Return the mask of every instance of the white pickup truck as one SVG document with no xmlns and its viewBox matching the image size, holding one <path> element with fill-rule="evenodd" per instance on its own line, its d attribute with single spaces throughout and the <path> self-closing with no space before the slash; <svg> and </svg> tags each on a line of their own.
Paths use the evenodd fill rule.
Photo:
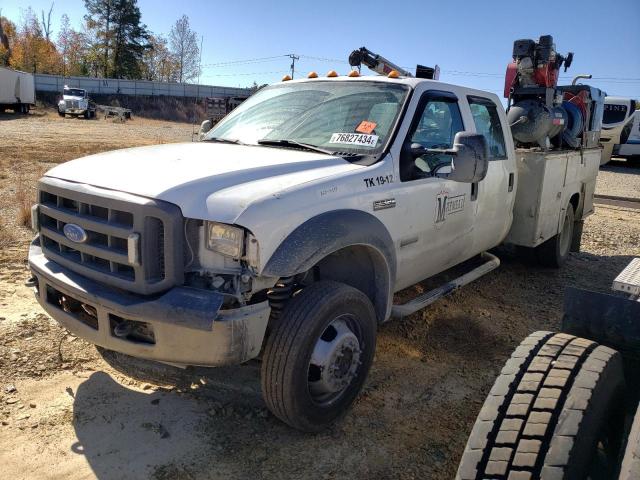
<svg viewBox="0 0 640 480">
<path fill-rule="evenodd" d="M 552 151 L 515 149 L 502 104 L 495 94 L 431 80 L 407 78 L 336 76 L 282 82 L 260 90 L 209 131 L 202 142 L 135 148 L 89 156 L 54 167 L 39 181 L 39 201 L 32 212 L 37 235 L 28 254 L 37 299 L 49 314 L 76 335 L 108 350 L 175 365 L 219 366 L 261 358 L 264 400 L 276 416 L 298 429 L 316 431 L 333 422 L 351 405 L 364 383 L 374 356 L 377 327 L 394 316 L 403 317 L 498 266 L 500 261 L 486 251 L 504 242 L 534 248 L 542 262 L 559 267 L 579 240 L 581 221 L 593 211 L 592 200 L 601 148 Z M 467 274 L 403 305 L 393 305 L 395 292 L 474 258 Z"/>
</svg>

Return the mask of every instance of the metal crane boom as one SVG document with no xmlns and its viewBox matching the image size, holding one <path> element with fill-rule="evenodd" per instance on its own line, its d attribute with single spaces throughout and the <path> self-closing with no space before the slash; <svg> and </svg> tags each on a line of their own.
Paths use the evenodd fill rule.
<svg viewBox="0 0 640 480">
<path fill-rule="evenodd" d="M 353 51 L 349 57 L 349 64 L 354 67 L 359 67 L 363 64 L 367 66 L 368 68 L 381 75 L 388 75 L 392 70 L 396 70 L 401 76 L 409 77 L 413 77 L 413 74 L 383 57 L 372 52 L 365 47 L 360 47 L 362 48 Z"/>
</svg>

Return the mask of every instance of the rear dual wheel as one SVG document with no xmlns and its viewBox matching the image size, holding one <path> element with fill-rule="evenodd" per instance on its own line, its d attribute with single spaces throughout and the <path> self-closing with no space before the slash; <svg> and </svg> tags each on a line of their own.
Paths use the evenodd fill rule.
<svg viewBox="0 0 640 480">
<path fill-rule="evenodd" d="M 369 298 L 360 291 L 344 284 L 328 281 L 322 281 L 313 284 L 302 290 L 289 301 L 281 315 L 275 322 L 267 340 L 263 356 L 262 373 L 262 389 L 264 398 L 270 410 L 280 419 L 291 426 L 302 431 L 315 432 L 322 430 L 344 415 L 356 398 L 364 383 L 373 360 L 376 340 L 376 316 Z"/>
<path fill-rule="evenodd" d="M 571 249 L 574 232 L 575 213 L 572 205 L 568 204 L 563 221 L 562 228 L 559 233 L 534 249 L 535 254 L 537 259 L 540 264 L 548 267 L 559 268 L 563 266 L 569 256 Z"/>
</svg>

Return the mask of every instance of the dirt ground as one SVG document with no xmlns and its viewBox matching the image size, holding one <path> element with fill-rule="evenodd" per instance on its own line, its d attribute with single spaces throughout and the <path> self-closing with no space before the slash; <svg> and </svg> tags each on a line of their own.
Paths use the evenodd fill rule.
<svg viewBox="0 0 640 480">
<path fill-rule="evenodd" d="M 17 223 L 17 203 L 30 194 L 36 177 L 54 164 L 89 153 L 130 146 L 191 139 L 191 125 L 135 119 L 122 125 L 108 121 L 63 120 L 49 112 L 22 117 L 0 116 L 0 462 L 4 479 L 289 479 L 452 478 L 472 424 L 495 377 L 510 352 L 527 334 L 539 329 L 559 329 L 564 287 L 570 285 L 607 292 L 612 280 L 633 256 L 640 256 L 640 211 L 599 205 L 585 225 L 582 253 L 572 255 L 565 269 L 557 271 L 527 265 L 503 248 L 498 252 L 504 264 L 490 275 L 402 322 L 391 322 L 380 328 L 375 362 L 363 393 L 346 419 L 321 435 L 308 435 L 291 430 L 268 413 L 259 395 L 258 363 L 190 376 L 190 385 L 163 386 L 131 380 L 108 367 L 92 346 L 68 334 L 41 312 L 30 290 L 22 284 L 27 279 L 26 252 L 31 232 Z M 616 166 L 622 173 L 607 169 L 607 177 L 619 188 L 615 175 L 640 179 L 640 170 Z M 399 295 L 408 297 L 426 287 L 420 284 Z"/>
</svg>

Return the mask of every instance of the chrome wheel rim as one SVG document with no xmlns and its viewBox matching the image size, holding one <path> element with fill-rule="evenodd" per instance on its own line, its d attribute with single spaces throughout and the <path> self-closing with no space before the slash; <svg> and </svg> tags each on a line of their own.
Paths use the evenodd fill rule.
<svg viewBox="0 0 640 480">
<path fill-rule="evenodd" d="M 317 340 L 310 358 L 308 373 L 308 388 L 313 401 L 320 405 L 327 405 L 333 403 L 344 394 L 357 376 L 362 360 L 362 343 L 359 337 L 359 332 L 352 317 L 348 315 L 341 315 L 329 323 Z"/>
</svg>

